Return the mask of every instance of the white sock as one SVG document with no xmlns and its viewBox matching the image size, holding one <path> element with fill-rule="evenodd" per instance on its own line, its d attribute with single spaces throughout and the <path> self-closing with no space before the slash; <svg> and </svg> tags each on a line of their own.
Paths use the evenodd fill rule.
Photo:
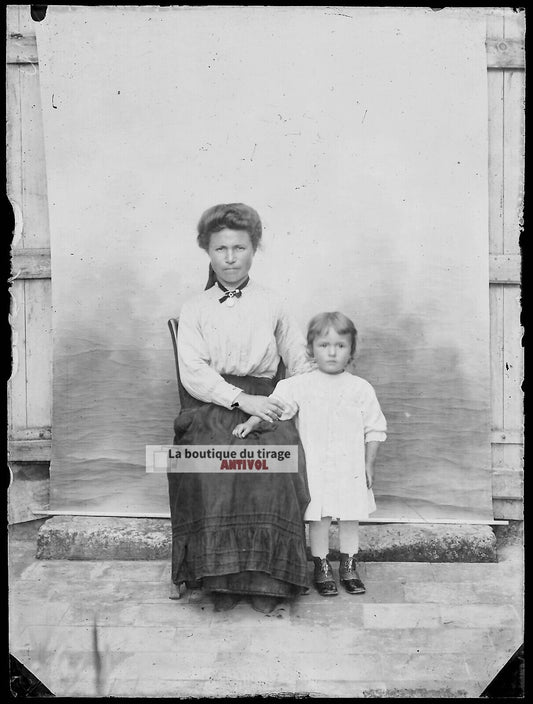
<svg viewBox="0 0 533 704">
<path fill-rule="evenodd" d="M 357 554 L 359 549 L 359 521 L 343 521 L 339 521 L 339 536 L 340 552 L 352 556 Z"/>
<path fill-rule="evenodd" d="M 329 550 L 329 530 L 331 522 L 331 516 L 322 518 L 320 521 L 309 521 L 309 531 L 311 554 L 315 557 L 319 557 L 323 559 L 327 557 Z"/>
</svg>

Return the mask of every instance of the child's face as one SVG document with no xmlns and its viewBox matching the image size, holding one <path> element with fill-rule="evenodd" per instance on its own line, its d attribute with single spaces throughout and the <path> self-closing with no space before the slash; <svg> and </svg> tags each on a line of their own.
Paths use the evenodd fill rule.
<svg viewBox="0 0 533 704">
<path fill-rule="evenodd" d="M 330 327 L 326 332 L 315 338 L 312 345 L 313 355 L 319 369 L 324 372 L 330 374 L 337 374 L 344 371 L 350 360 L 351 354 L 351 336 L 348 334 L 340 334 Z"/>
</svg>

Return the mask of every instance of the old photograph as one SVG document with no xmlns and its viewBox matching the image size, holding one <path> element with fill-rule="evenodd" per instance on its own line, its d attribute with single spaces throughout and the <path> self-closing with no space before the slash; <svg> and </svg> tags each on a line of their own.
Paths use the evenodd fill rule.
<svg viewBox="0 0 533 704">
<path fill-rule="evenodd" d="M 266 696 L 456 698 L 492 696 L 498 675 L 511 659 L 515 667 L 508 694 L 520 692 L 523 634 L 523 365 L 520 285 L 524 150 L 524 12 L 502 7 L 204 6 L 8 5 L 7 10 L 7 194 L 13 210 L 11 312 L 13 368 L 9 385 L 9 595 L 11 668 L 20 667 L 55 696 L 202 697 Z"/>
</svg>

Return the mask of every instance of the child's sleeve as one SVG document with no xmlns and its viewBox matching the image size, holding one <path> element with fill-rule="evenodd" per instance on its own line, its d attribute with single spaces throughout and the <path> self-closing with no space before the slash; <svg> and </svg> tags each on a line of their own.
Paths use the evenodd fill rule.
<svg viewBox="0 0 533 704">
<path fill-rule="evenodd" d="M 284 407 L 283 413 L 280 417 L 280 420 L 287 420 L 293 418 L 298 413 L 299 407 L 296 401 L 294 391 L 294 378 L 290 378 L 279 381 L 271 395 L 283 403 Z"/>
<path fill-rule="evenodd" d="M 365 443 L 373 441 L 381 442 L 386 440 L 387 423 L 385 417 L 382 412 L 375 392 L 372 386 L 368 385 L 364 397 L 363 411 L 364 429 L 364 435 Z"/>
</svg>

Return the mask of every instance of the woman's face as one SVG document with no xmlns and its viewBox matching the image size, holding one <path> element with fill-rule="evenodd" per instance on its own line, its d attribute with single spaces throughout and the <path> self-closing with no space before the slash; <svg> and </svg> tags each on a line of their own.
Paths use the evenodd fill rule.
<svg viewBox="0 0 533 704">
<path fill-rule="evenodd" d="M 247 276 L 252 264 L 254 253 L 250 236 L 246 230 L 233 230 L 228 228 L 211 234 L 208 251 L 212 267 L 220 283 L 227 288 L 237 288 Z"/>
</svg>

